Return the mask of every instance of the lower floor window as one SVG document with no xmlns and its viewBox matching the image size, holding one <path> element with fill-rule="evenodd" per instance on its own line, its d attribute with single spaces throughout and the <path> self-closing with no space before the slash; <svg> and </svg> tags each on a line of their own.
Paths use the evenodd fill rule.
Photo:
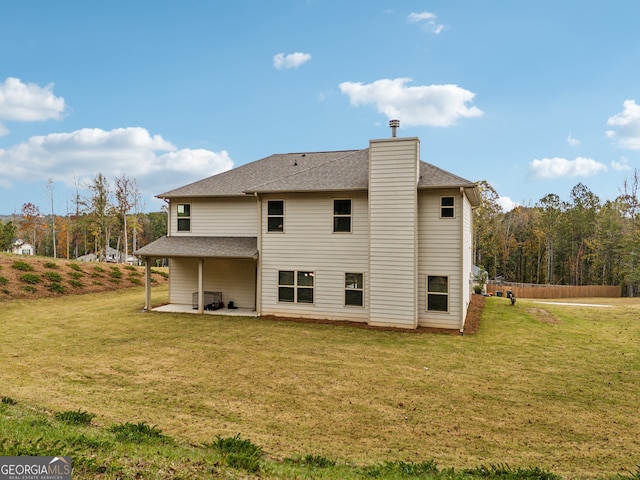
<svg viewBox="0 0 640 480">
<path fill-rule="evenodd" d="M 448 277 L 444 276 L 427 276 L 427 310 L 432 311 L 437 311 L 448 312 Z"/>
<path fill-rule="evenodd" d="M 304 271 L 278 271 L 278 302 L 304 303 L 314 303 L 314 272 Z"/>
<path fill-rule="evenodd" d="M 345 273 L 345 305 L 358 306 L 363 306 L 363 299 L 364 287 L 363 283 L 364 275 L 361 273 Z"/>
</svg>

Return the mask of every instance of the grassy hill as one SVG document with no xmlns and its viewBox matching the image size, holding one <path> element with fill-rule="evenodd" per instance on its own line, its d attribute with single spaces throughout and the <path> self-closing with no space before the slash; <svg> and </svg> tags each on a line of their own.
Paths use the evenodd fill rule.
<svg viewBox="0 0 640 480">
<path fill-rule="evenodd" d="M 7 253 L 0 253 L 0 301 L 11 299 L 54 297 L 63 295 L 92 293 L 116 290 L 144 285 L 144 267 L 135 267 L 130 265 L 96 262 L 89 263 L 72 261 L 47 257 L 16 255 Z M 154 269 L 152 275 L 152 284 L 164 284 L 167 280 L 167 275 L 165 271 Z"/>
</svg>

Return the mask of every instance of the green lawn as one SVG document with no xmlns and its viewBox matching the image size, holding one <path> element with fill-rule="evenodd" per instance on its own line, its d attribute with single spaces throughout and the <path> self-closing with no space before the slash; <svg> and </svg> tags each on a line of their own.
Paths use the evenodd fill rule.
<svg viewBox="0 0 640 480">
<path fill-rule="evenodd" d="M 537 304 L 520 299 L 514 307 L 501 298 L 488 298 L 479 335 L 467 336 L 386 332 L 342 326 L 268 321 L 248 318 L 142 313 L 143 290 L 132 289 L 109 293 L 0 303 L 0 396 L 18 401 L 17 405 L 0 405 L 0 438 L 22 442 L 38 433 L 15 423 L 29 412 L 86 411 L 96 415 L 88 433 L 128 422 L 155 426 L 184 449 L 239 434 L 264 450 L 262 477 L 319 478 L 320 473 L 299 473 L 282 460 L 310 456 L 337 461 L 325 478 L 344 478 L 346 466 L 377 465 L 396 460 L 415 465 L 430 462 L 457 472 L 482 466 L 508 465 L 512 469 L 535 467 L 569 478 L 640 478 L 640 300 L 615 300 L 611 308 Z M 154 302 L 166 300 L 166 286 L 154 289 Z M 109 462 L 118 463 L 117 447 L 108 453 Z M 167 462 L 143 457 L 158 469 Z M 181 456 L 173 450 L 160 456 Z M 184 454 L 198 459 L 203 452 Z M 192 471 L 177 460 L 186 473 Z"/>
</svg>

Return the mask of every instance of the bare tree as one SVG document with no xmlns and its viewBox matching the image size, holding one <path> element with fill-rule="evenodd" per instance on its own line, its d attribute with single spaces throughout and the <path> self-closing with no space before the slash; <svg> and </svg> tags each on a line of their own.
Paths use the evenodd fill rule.
<svg viewBox="0 0 640 480">
<path fill-rule="evenodd" d="M 52 236 L 53 254 L 53 258 L 57 258 L 56 239 L 55 219 L 54 200 L 54 192 L 53 179 L 49 177 L 46 187 L 47 194 L 50 200 L 51 208 L 51 228 Z"/>
<path fill-rule="evenodd" d="M 108 180 L 102 173 L 98 173 L 92 180 L 88 187 L 92 195 L 84 203 L 87 213 L 91 216 L 92 226 L 92 231 L 95 242 L 95 250 L 97 255 L 100 260 L 104 260 L 110 241 L 110 226 L 111 219 L 110 217 L 112 210 L 110 186 Z"/>
<path fill-rule="evenodd" d="M 139 202 L 139 187 L 137 181 L 128 177 L 125 173 L 115 178 L 114 183 L 116 205 L 116 209 L 118 213 L 121 224 L 121 232 L 124 243 L 124 261 L 126 261 L 129 255 L 128 229 L 128 214 Z"/>
</svg>

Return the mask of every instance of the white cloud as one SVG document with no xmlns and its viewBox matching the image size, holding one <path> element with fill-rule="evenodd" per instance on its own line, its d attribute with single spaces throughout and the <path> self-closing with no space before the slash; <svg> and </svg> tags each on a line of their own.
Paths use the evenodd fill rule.
<svg viewBox="0 0 640 480">
<path fill-rule="evenodd" d="M 23 83 L 19 78 L 8 77 L 4 83 L 0 83 L 0 121 L 17 121 L 24 122 L 41 121 L 60 118 L 65 109 L 64 98 L 54 96 L 52 84 L 42 87 L 32 83 Z M 8 135 L 8 129 L 0 123 L 0 136 Z"/>
<path fill-rule="evenodd" d="M 408 20 L 413 23 L 420 23 L 423 29 L 428 32 L 437 35 L 441 33 L 444 30 L 445 26 L 436 22 L 437 16 L 430 12 L 425 12 L 419 13 L 412 13 L 408 16 Z"/>
<path fill-rule="evenodd" d="M 635 103 L 635 100 L 625 100 L 623 103 L 624 110 L 608 119 L 607 124 L 614 128 L 611 130 L 606 131 L 606 135 L 617 143 L 621 147 L 633 150 L 640 150 L 640 106 Z"/>
<path fill-rule="evenodd" d="M 83 183 L 100 172 L 110 179 L 123 173 L 139 181 L 142 190 L 150 194 L 158 194 L 180 185 L 219 173 L 233 167 L 233 162 L 226 151 L 215 152 L 201 149 L 179 149 L 158 135 L 150 135 L 146 128 L 130 127 L 107 131 L 99 129 L 83 129 L 67 133 L 59 133 L 32 137 L 25 142 L 0 151 L 0 162 L 3 166 L 3 176 L 4 180 L 39 181 L 51 179 L 73 185 L 74 177 Z"/>
<path fill-rule="evenodd" d="M 459 118 L 479 117 L 484 113 L 475 106 L 468 106 L 476 94 L 455 85 L 406 86 L 411 78 L 398 78 L 396 79 L 382 79 L 369 84 L 365 84 L 358 82 L 344 82 L 339 85 L 341 92 L 349 96 L 351 105 L 357 106 L 371 104 L 375 104 L 379 112 L 384 114 L 390 119 L 400 119 L 401 125 L 410 126 L 421 126 L 444 127 L 454 125 Z"/>
<path fill-rule="evenodd" d="M 624 157 L 621 157 L 620 161 L 613 160 L 611 163 L 612 168 L 616 171 L 626 171 L 631 170 L 631 167 L 628 162 L 628 159 Z"/>
<path fill-rule="evenodd" d="M 497 202 L 500 206 L 504 212 L 508 212 L 519 205 L 519 204 L 511 200 L 511 198 L 506 196 L 502 196 L 497 199 Z"/>
<path fill-rule="evenodd" d="M 549 179 L 565 177 L 585 177 L 594 175 L 602 171 L 607 171 L 607 167 L 603 164 L 596 161 L 590 158 L 578 157 L 573 160 L 555 157 L 555 158 L 534 159 L 529 165 L 530 174 L 537 179 Z"/>
<path fill-rule="evenodd" d="M 311 54 L 298 52 L 286 55 L 284 53 L 280 53 L 276 54 L 273 58 L 273 66 L 277 69 L 297 69 L 297 68 L 312 59 Z"/>
<path fill-rule="evenodd" d="M 580 140 L 579 140 L 575 138 L 571 135 L 569 135 L 566 140 L 569 146 L 576 146 L 580 145 Z"/>
</svg>

